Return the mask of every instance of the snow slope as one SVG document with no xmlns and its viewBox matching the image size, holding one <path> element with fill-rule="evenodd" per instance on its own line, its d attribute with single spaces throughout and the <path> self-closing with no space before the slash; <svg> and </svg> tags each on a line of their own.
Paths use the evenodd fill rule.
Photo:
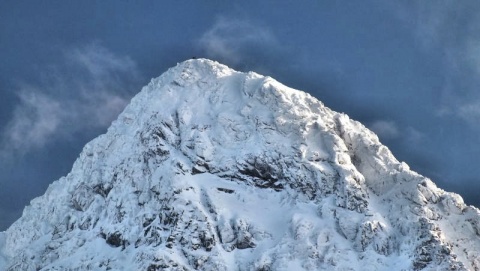
<svg viewBox="0 0 480 271">
<path fill-rule="evenodd" d="M 213 61 L 200 59 L 183 62 L 152 81 L 135 97 L 106 133 L 87 144 L 68 175 L 52 183 L 44 195 L 35 199 L 25 209 L 22 217 L 0 236 L 0 242 L 5 260 L 0 257 L 0 270 L 365 270 L 480 270 L 480 211 L 464 204 L 460 196 L 438 189 L 432 181 L 410 170 L 407 165 L 396 160 L 385 146 L 381 145 L 376 135 L 346 115 L 332 111 L 310 95 L 287 87 L 271 78 L 252 73 L 240 73 Z"/>
</svg>

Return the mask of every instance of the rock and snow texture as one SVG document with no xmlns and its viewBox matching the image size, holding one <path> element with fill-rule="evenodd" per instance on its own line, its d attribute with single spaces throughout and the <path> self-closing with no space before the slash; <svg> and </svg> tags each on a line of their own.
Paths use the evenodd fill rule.
<svg viewBox="0 0 480 271">
<path fill-rule="evenodd" d="M 155 79 L 138 94 L 105 134 L 88 143 L 68 175 L 52 183 L 44 195 L 33 200 L 24 211 L 23 216 L 4 233 L 0 233 L 0 270 L 256 270 L 480 270 L 480 213 L 478 209 L 466 206 L 458 195 L 441 190 L 430 180 L 411 171 L 406 164 L 398 162 L 372 132 L 343 114 L 332 111 L 310 95 L 287 87 L 270 78 L 253 73 L 241 73 L 212 61 L 201 59 L 183 62 Z"/>
</svg>

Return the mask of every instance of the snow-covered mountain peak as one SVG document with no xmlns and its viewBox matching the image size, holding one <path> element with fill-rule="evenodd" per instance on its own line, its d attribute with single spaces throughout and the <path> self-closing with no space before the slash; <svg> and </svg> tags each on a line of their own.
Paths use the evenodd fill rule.
<svg viewBox="0 0 480 271">
<path fill-rule="evenodd" d="M 271 78 L 254 73 L 240 73 L 211 60 L 197 59 L 182 62 L 151 82 L 133 99 L 106 133 L 87 144 L 68 175 L 52 183 L 44 195 L 32 201 L 21 218 L 0 236 L 0 269 L 15 270 L 325 270 L 473 270 L 480 268 L 480 217 L 478 209 L 466 206 L 458 195 L 441 190 L 430 180 L 411 171 L 407 165 L 396 160 L 388 149 L 380 143 L 376 135 L 344 114 L 334 112 L 310 95 L 287 87 Z"/>
</svg>

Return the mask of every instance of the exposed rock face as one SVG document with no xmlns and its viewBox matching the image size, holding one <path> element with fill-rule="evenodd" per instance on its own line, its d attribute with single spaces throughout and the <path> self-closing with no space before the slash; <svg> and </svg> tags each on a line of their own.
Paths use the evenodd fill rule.
<svg viewBox="0 0 480 271">
<path fill-rule="evenodd" d="M 411 171 L 406 164 L 398 162 L 386 147 L 380 144 L 376 135 L 346 115 L 334 112 L 306 93 L 288 88 L 270 78 L 253 73 L 240 73 L 212 61 L 201 59 L 183 62 L 155 79 L 138 94 L 105 134 L 88 143 L 68 175 L 51 184 L 44 195 L 32 201 L 21 218 L 4 233 L 0 233 L 0 270 L 269 270 L 480 270 L 480 213 L 478 209 L 466 206 L 458 195 L 440 190 L 430 180 Z"/>
</svg>

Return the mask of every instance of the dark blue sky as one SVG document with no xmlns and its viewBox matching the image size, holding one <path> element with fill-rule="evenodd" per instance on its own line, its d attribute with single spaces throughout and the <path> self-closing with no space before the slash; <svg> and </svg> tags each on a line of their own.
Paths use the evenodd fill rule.
<svg viewBox="0 0 480 271">
<path fill-rule="evenodd" d="M 468 204 L 480 205 L 480 167 L 476 165 L 480 152 L 480 16 L 480 1 L 379 1 L 238 1 L 234 3 L 217 0 L 193 1 L 20 1 L 3 0 L 0 4 L 0 229 L 4 229 L 20 216 L 22 209 L 33 197 L 43 194 L 48 184 L 68 173 L 84 144 L 105 131 L 109 124 L 144 84 L 177 63 L 194 56 L 211 58 L 243 71 L 253 70 L 273 77 L 286 85 L 309 92 L 334 110 L 344 112 L 374 130 L 399 160 L 405 161 L 413 169 L 430 178 L 444 189 L 460 193 Z"/>
</svg>

